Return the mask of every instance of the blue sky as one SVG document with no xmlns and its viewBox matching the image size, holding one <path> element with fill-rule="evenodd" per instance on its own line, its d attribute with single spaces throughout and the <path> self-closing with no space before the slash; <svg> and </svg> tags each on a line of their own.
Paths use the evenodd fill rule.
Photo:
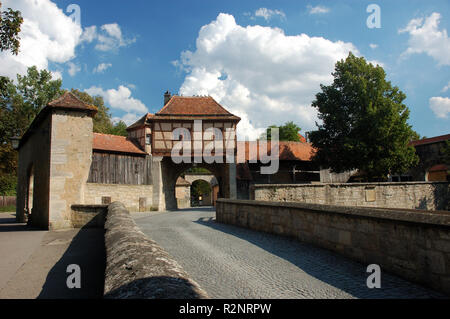
<svg viewBox="0 0 450 319">
<path fill-rule="evenodd" d="M 241 1 L 138 1 L 32 0 L 3 0 L 5 6 L 22 10 L 25 20 L 22 51 L 16 59 L 5 53 L 0 54 L 0 74 L 11 76 L 24 72 L 27 66 L 34 65 L 47 69 L 63 79 L 63 88 L 75 88 L 104 96 L 114 118 L 121 118 L 130 123 L 147 112 L 155 113 L 162 107 L 164 90 L 185 95 L 211 95 L 228 109 L 243 119 L 238 130 L 241 137 L 255 138 L 264 127 L 293 120 L 305 131 L 314 129 L 318 114 L 310 105 L 321 84 L 331 84 L 334 63 L 347 55 L 349 50 L 375 63 L 381 63 L 387 74 L 387 78 L 408 95 L 405 103 L 410 109 L 410 123 L 418 133 L 429 137 L 449 133 L 450 99 L 450 40 L 447 33 L 450 22 L 450 2 L 446 0 L 436 1 Z M 366 21 L 371 13 L 365 12 L 368 4 L 377 4 L 380 8 L 381 28 L 368 28 Z M 74 19 L 74 11 L 66 12 L 71 3 L 80 7 L 81 26 Z"/>
</svg>

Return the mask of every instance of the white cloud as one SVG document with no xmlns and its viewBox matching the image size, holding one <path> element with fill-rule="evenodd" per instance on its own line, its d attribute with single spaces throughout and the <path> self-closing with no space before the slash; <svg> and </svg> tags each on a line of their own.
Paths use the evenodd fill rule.
<svg viewBox="0 0 450 319">
<path fill-rule="evenodd" d="M 67 64 L 69 68 L 68 71 L 69 75 L 73 77 L 74 76 L 81 70 L 81 67 L 72 62 L 71 62 L 67 63 Z"/>
<path fill-rule="evenodd" d="M 310 5 L 307 6 L 307 7 L 309 14 L 324 14 L 329 12 L 330 10 L 330 8 L 323 6 L 316 6 L 314 7 Z"/>
<path fill-rule="evenodd" d="M 0 57 L 1 75 L 7 76 L 15 79 L 17 74 L 25 74 L 28 67 L 35 65 L 40 69 L 47 69 L 50 62 L 63 63 L 67 62 L 75 57 L 75 48 L 79 43 L 82 30 L 80 26 L 67 16 L 52 2 L 48 0 L 4 0 L 2 8 L 6 8 L 10 7 L 21 12 L 24 19 L 21 29 L 20 36 L 20 52 L 16 57 L 7 51 L 0 52 Z"/>
<path fill-rule="evenodd" d="M 444 97 L 432 97 L 429 99 L 429 103 L 430 107 L 435 114 L 438 118 L 446 118 L 448 117 L 448 113 L 450 113 L 450 98 Z"/>
<path fill-rule="evenodd" d="M 124 116 L 120 117 L 114 117 L 112 118 L 112 122 L 115 124 L 121 121 L 125 122 L 128 126 L 134 123 L 143 116 L 142 114 L 130 113 L 126 113 Z"/>
<path fill-rule="evenodd" d="M 62 81 L 63 75 L 62 77 L 62 72 L 58 70 L 54 71 L 51 71 L 53 81 L 54 80 L 61 79 Z"/>
<path fill-rule="evenodd" d="M 275 10 L 264 8 L 260 8 L 255 11 L 255 17 L 261 17 L 265 19 L 266 21 L 270 20 L 273 16 L 279 16 L 282 18 L 286 18 L 286 16 L 284 12 L 280 10 Z"/>
<path fill-rule="evenodd" d="M 93 86 L 90 88 L 84 91 L 93 96 L 99 95 L 103 97 L 104 100 L 107 105 L 114 109 L 119 109 L 131 113 L 136 112 L 142 114 L 147 113 L 148 111 L 147 107 L 139 100 L 131 97 L 131 92 L 129 88 L 121 85 L 116 89 L 103 90 L 102 88 Z"/>
<path fill-rule="evenodd" d="M 83 32 L 81 37 L 81 41 L 85 41 L 89 43 L 90 43 L 96 39 L 97 35 L 97 28 L 94 24 L 94 26 L 86 27 Z"/>
<path fill-rule="evenodd" d="M 353 44 L 339 41 L 334 42 L 320 37 L 311 37 L 305 34 L 286 36 L 281 29 L 258 26 L 250 26 L 244 27 L 237 25 L 233 16 L 226 14 L 219 14 L 216 20 L 201 28 L 196 43 L 196 51 L 184 51 L 178 64 L 188 73 L 180 89 L 182 95 L 210 95 L 234 114 L 243 118 L 238 127 L 238 133 L 240 140 L 246 136 L 255 139 L 268 126 L 272 124 L 279 125 L 291 120 L 297 123 L 304 131 L 314 129 L 317 118 L 317 111 L 310 106 L 320 88 L 320 84 L 330 84 L 333 79 L 331 74 L 337 61 L 347 56 L 350 50 L 356 55 L 360 53 Z"/>
<path fill-rule="evenodd" d="M 445 92 L 449 90 L 450 88 L 450 80 L 447 85 L 443 88 L 441 92 Z"/>
<path fill-rule="evenodd" d="M 94 68 L 93 72 L 96 73 L 102 73 L 108 69 L 108 68 L 112 67 L 112 64 L 110 63 L 103 63 L 99 64 L 96 68 Z"/>
<path fill-rule="evenodd" d="M 370 43 L 369 45 L 371 49 L 376 49 L 378 46 L 379 45 L 375 44 Z"/>
<path fill-rule="evenodd" d="M 82 41 L 90 43 L 96 41 L 95 49 L 102 51 L 107 51 L 116 50 L 121 47 L 125 47 L 135 42 L 136 40 L 135 38 L 131 39 L 124 38 L 120 27 L 116 22 L 111 24 L 106 24 L 101 26 L 99 31 L 97 31 L 97 27 L 95 26 L 86 27 L 83 32 L 81 39 Z"/>
<path fill-rule="evenodd" d="M 401 56 L 405 56 L 416 53 L 418 54 L 425 53 L 435 59 L 439 65 L 450 65 L 450 38 L 448 37 L 446 29 L 439 30 L 439 23 L 441 16 L 438 12 L 433 12 L 429 17 L 423 18 L 412 19 L 404 29 L 399 30 L 399 33 L 409 33 L 408 48 Z"/>
</svg>

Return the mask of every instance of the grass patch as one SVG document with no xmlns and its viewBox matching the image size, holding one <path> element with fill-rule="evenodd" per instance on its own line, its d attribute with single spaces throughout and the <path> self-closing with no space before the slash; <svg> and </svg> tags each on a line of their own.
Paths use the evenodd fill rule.
<svg viewBox="0 0 450 319">
<path fill-rule="evenodd" d="M 16 211 L 16 207 L 13 205 L 8 206 L 0 207 L 0 213 L 10 212 L 14 212 Z"/>
</svg>

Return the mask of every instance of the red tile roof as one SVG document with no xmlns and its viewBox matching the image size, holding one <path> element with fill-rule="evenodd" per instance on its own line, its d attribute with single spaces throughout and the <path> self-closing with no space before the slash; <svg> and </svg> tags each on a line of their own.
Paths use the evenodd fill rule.
<svg viewBox="0 0 450 319">
<path fill-rule="evenodd" d="M 450 140 L 450 134 L 448 134 L 446 135 L 438 136 L 430 138 L 421 139 L 421 140 L 412 141 L 410 144 L 414 146 L 423 145 L 441 142 L 448 140 Z"/>
<path fill-rule="evenodd" d="M 223 117 L 227 117 L 239 120 L 240 118 L 235 116 L 229 112 L 218 103 L 210 96 L 204 97 L 193 97 L 173 96 L 165 105 L 160 111 L 156 113 L 156 117 L 161 116 L 206 116 Z"/>
<path fill-rule="evenodd" d="M 123 153 L 138 154 L 144 155 L 147 154 L 134 144 L 134 143 L 123 136 L 111 135 L 108 134 L 94 133 L 93 144 L 93 150 L 102 151 Z"/>
<path fill-rule="evenodd" d="M 154 115 L 150 113 L 148 113 L 142 117 L 137 121 L 128 127 L 127 126 L 127 130 L 131 130 L 136 128 L 140 128 L 144 126 L 148 123 L 146 122 L 154 116 Z"/>
<path fill-rule="evenodd" d="M 190 186 L 191 184 L 191 183 L 187 181 L 182 177 L 181 176 L 179 177 L 178 178 L 176 182 L 176 186 Z"/>
<path fill-rule="evenodd" d="M 279 141 L 279 160 L 290 160 L 311 161 L 313 154 L 314 156 L 315 150 L 310 143 L 301 142 Z M 250 154 L 250 143 L 258 143 L 254 141 L 252 142 L 238 142 L 238 148 L 244 150 L 245 146 L 245 161 L 256 160 L 260 160 L 259 148 L 264 141 L 260 141 L 257 146 L 258 151 L 258 155 L 254 154 Z M 271 147 L 271 143 L 269 140 L 267 147 L 269 151 Z M 241 162 L 243 158 L 238 158 L 238 162 Z"/>
<path fill-rule="evenodd" d="M 82 101 L 72 93 L 67 91 L 61 96 L 61 97 L 48 103 L 48 106 L 54 108 L 64 108 L 75 109 L 88 110 L 97 112 L 97 107 L 94 106 L 86 103 Z"/>
<path fill-rule="evenodd" d="M 438 171 L 447 171 L 448 169 L 447 165 L 443 164 L 438 164 L 436 165 L 435 165 L 429 169 L 429 172 Z"/>
</svg>

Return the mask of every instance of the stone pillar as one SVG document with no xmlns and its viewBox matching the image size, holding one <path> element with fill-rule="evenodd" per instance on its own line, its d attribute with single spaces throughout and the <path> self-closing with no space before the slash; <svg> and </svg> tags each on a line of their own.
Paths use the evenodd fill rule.
<svg viewBox="0 0 450 319">
<path fill-rule="evenodd" d="M 71 205 L 76 204 L 84 204 L 84 188 L 87 181 L 92 160 L 93 123 L 92 117 L 87 115 L 85 111 L 78 111 L 54 110 L 52 116 L 51 138 L 50 161 L 50 191 L 49 214 L 49 229 L 71 228 Z"/>
<path fill-rule="evenodd" d="M 152 166 L 151 170 L 153 190 L 152 195 L 152 202 L 151 209 L 153 210 L 164 211 L 166 207 L 165 206 L 165 202 L 163 196 L 163 190 L 162 169 L 162 165 L 161 165 L 163 157 L 152 156 L 151 161 L 152 159 Z"/>
<path fill-rule="evenodd" d="M 236 199 L 237 197 L 237 192 L 236 173 L 236 163 L 231 163 L 229 164 L 228 165 L 228 171 L 229 187 L 229 198 L 232 199 Z"/>
</svg>

